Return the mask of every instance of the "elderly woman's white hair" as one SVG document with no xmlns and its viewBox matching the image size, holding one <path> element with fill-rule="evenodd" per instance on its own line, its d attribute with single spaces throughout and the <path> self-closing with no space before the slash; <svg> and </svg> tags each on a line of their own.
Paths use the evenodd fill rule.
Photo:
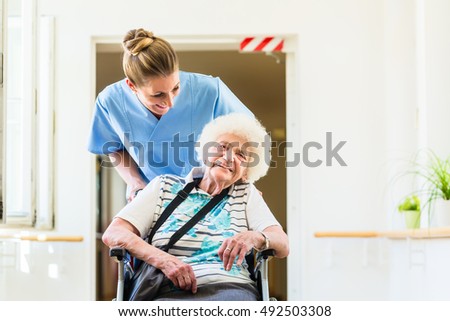
<svg viewBox="0 0 450 321">
<path fill-rule="evenodd" d="M 252 183 L 256 181 L 260 178 L 266 175 L 270 165 L 271 155 L 270 150 L 271 142 L 270 137 L 259 121 L 245 114 L 237 113 L 233 113 L 227 115 L 221 116 L 208 123 L 204 128 L 198 140 L 196 150 L 199 157 L 205 163 L 208 148 L 212 142 L 216 142 L 221 135 L 232 134 L 242 139 L 251 144 L 253 153 L 257 156 L 249 165 L 247 169 L 247 181 Z"/>
</svg>

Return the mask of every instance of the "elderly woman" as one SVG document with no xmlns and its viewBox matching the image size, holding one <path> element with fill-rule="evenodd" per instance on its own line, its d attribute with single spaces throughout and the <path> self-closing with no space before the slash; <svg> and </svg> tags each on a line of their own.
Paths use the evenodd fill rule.
<svg viewBox="0 0 450 321">
<path fill-rule="evenodd" d="M 204 163 L 203 167 L 193 169 L 187 177 L 180 177 L 172 175 L 161 175 L 152 180 L 136 198 L 119 212 L 103 235 L 103 242 L 110 247 L 124 247 L 135 257 L 161 270 L 170 281 L 168 285 L 160 289 L 157 300 L 258 300 L 258 293 L 246 267 L 245 256 L 252 249 L 260 250 L 273 249 L 277 258 L 284 258 L 289 254 L 288 238 L 253 184 L 257 180 L 266 174 L 269 167 L 270 156 L 265 154 L 264 142 L 267 136 L 266 131 L 257 120 L 241 114 L 230 114 L 216 119 L 206 125 L 199 139 L 198 153 Z M 228 193 L 208 214 L 182 237 L 168 253 L 159 249 L 167 243 L 169 238 L 212 198 L 228 188 Z M 203 177 L 199 183 L 156 232 L 151 245 L 143 239 L 148 235 L 160 215 L 185 184 L 193 181 L 199 174 Z"/>
</svg>

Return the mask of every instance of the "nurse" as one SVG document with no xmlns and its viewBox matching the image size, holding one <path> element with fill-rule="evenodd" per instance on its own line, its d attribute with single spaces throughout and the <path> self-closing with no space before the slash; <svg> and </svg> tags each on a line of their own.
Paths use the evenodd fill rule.
<svg viewBox="0 0 450 321">
<path fill-rule="evenodd" d="M 108 86 L 98 95 L 93 117 L 88 149 L 91 153 L 109 156 L 111 163 L 128 186 L 127 198 L 130 202 L 153 178 L 162 174 L 187 175 L 192 168 L 200 164 L 195 155 L 194 145 L 204 126 L 217 117 L 234 112 L 253 115 L 219 78 L 193 73 L 180 71 L 176 53 L 169 43 L 161 38 L 154 36 L 152 32 L 140 28 L 128 31 L 123 40 L 124 55 L 123 60 L 123 68 L 126 78 Z"/>
</svg>

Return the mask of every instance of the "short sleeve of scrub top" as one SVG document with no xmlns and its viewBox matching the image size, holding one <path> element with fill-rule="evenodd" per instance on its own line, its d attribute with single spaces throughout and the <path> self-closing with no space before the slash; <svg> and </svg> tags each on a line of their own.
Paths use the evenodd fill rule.
<svg viewBox="0 0 450 321">
<path fill-rule="evenodd" d="M 94 114 L 92 121 L 88 149 L 91 153 L 98 154 L 107 154 L 122 150 L 125 148 L 117 132 L 112 125 L 113 120 L 110 114 L 111 105 L 115 105 L 116 108 L 118 108 L 116 101 L 117 95 L 113 87 L 109 87 L 98 96 L 96 102 Z"/>
<path fill-rule="evenodd" d="M 235 95 L 220 78 L 214 78 L 217 80 L 218 88 L 218 93 L 215 110 L 214 118 L 224 115 L 237 112 L 244 113 L 253 117 L 254 116 L 250 111 Z"/>
</svg>

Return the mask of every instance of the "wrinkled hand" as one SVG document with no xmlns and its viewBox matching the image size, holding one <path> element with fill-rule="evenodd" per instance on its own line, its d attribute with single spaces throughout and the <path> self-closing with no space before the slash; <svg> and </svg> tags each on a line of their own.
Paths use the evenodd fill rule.
<svg viewBox="0 0 450 321">
<path fill-rule="evenodd" d="M 247 254 L 256 244 L 257 238 L 259 235 L 259 233 L 254 231 L 245 231 L 225 240 L 222 244 L 218 251 L 218 254 L 221 260 L 223 261 L 225 270 L 227 271 L 231 270 L 234 260 L 238 257 L 236 264 L 240 266 L 244 260 Z"/>
<path fill-rule="evenodd" d="M 160 270 L 166 275 L 169 280 L 173 282 L 175 286 L 181 289 L 186 291 L 191 290 L 192 294 L 197 292 L 197 281 L 195 275 L 191 266 L 183 262 L 174 256 L 169 254 L 164 257 Z"/>
</svg>

